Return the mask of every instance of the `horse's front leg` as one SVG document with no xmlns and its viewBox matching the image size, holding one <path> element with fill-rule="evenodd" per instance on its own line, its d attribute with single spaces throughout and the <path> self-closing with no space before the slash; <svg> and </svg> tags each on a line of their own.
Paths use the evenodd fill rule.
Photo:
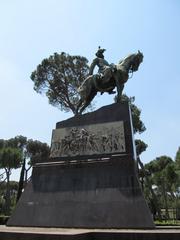
<svg viewBox="0 0 180 240">
<path fill-rule="evenodd" d="M 115 78 L 117 90 L 117 102 L 120 102 L 121 100 L 122 92 L 124 88 L 124 84 L 120 84 L 118 78 L 117 77 Z"/>
<path fill-rule="evenodd" d="M 84 104 L 81 108 L 79 112 L 79 114 L 83 114 L 82 113 L 85 109 L 88 105 L 89 107 L 89 105 L 96 95 L 98 93 L 96 92 L 92 93 L 91 92 L 91 96 L 87 98 L 85 102 L 84 103 Z"/>
</svg>

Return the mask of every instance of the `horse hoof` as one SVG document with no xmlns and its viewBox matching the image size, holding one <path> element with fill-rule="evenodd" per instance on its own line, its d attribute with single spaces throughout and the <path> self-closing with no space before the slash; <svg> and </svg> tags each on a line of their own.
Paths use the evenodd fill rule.
<svg viewBox="0 0 180 240">
<path fill-rule="evenodd" d="M 111 91 L 107 93 L 111 94 L 115 94 L 117 92 L 115 91 Z"/>
</svg>

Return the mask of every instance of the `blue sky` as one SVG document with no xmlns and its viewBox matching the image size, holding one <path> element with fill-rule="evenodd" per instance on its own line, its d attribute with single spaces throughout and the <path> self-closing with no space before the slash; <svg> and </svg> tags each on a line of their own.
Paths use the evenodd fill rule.
<svg viewBox="0 0 180 240">
<path fill-rule="evenodd" d="M 33 84 L 30 78 L 30 74 L 42 60 L 55 52 L 66 52 L 72 55 L 83 55 L 91 62 L 99 45 L 107 49 L 105 56 L 108 62 L 116 64 L 120 59 L 131 53 L 137 52 L 138 48 L 144 55 L 144 60 L 139 69 L 127 83 L 124 92 L 129 96 L 135 96 L 135 103 L 142 111 L 142 119 L 148 129 L 144 133 L 136 137 L 145 141 L 149 146 L 146 152 L 141 155 L 144 163 L 162 155 L 167 155 L 173 158 L 180 144 L 180 113 L 179 109 L 180 97 L 180 59 L 180 30 L 179 26 L 180 20 L 180 1 L 176 0 L 125 0 L 102 0 L 34 0 L 28 1 L 20 0 L 8 0 L 0 2 L 0 100 L 1 104 L 0 125 L 0 138 L 7 139 L 20 134 L 50 144 L 52 130 L 57 122 L 66 119 L 72 115 L 68 113 L 64 113 L 48 104 L 47 98 L 36 93 L 33 89 Z M 95 97 L 96 108 L 113 102 L 112 96 L 105 95 Z"/>
</svg>

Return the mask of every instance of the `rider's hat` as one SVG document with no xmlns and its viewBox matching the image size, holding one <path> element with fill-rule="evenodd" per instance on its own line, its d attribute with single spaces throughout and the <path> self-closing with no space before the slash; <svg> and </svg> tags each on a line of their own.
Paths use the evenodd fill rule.
<svg viewBox="0 0 180 240">
<path fill-rule="evenodd" d="M 99 46 L 98 50 L 95 55 L 98 57 L 101 57 L 103 54 L 105 50 L 106 52 L 106 49 L 103 49 Z"/>
</svg>

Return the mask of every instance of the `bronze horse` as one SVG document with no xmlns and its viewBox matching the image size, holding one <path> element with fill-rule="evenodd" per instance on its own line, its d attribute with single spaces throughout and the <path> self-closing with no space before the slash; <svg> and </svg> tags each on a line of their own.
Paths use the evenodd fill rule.
<svg viewBox="0 0 180 240">
<path fill-rule="evenodd" d="M 91 102 L 98 92 L 108 92 L 110 93 L 116 86 L 117 88 L 117 101 L 120 101 L 124 85 L 127 81 L 129 77 L 129 73 L 132 72 L 132 73 L 138 70 L 140 64 L 143 60 L 143 55 L 139 50 L 138 53 L 132 54 L 126 57 L 122 60 L 116 65 L 115 66 L 113 72 L 111 67 L 107 67 L 105 74 L 101 78 L 99 74 L 91 75 L 87 77 L 79 88 L 78 91 L 81 97 L 78 104 L 77 109 L 77 114 L 81 114 L 85 109 Z"/>
</svg>

